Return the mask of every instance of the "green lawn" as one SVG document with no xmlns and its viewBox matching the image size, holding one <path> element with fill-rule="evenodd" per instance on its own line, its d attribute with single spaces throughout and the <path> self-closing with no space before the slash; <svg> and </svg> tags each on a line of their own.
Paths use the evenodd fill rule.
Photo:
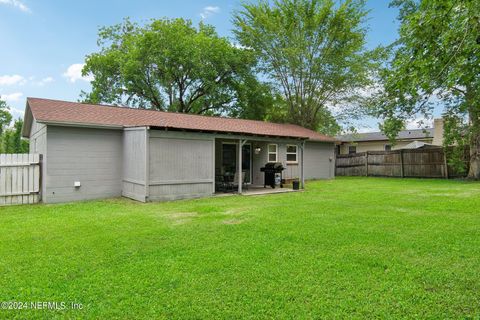
<svg viewBox="0 0 480 320">
<path fill-rule="evenodd" d="M 283 318 L 375 318 L 459 318 L 480 316 L 480 184 L 455 181 L 366 178 L 338 178 L 333 181 L 310 182 L 305 192 L 252 197 L 238 196 L 149 204 L 143 204 L 123 199 L 56 205 L 38 205 L 0 208 L 0 301 L 49 301 L 82 303 L 82 310 L 0 310 L 0 317 L 37 318 L 67 317 L 72 318 Z"/>
</svg>

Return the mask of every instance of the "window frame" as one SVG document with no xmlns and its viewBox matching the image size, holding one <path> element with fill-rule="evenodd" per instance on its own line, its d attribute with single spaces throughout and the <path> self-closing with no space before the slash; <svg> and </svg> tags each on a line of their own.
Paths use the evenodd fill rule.
<svg viewBox="0 0 480 320">
<path fill-rule="evenodd" d="M 289 164 L 298 164 L 298 145 L 292 144 L 287 144 L 286 147 L 286 163 Z M 288 159 L 288 155 L 292 155 L 293 153 L 295 156 L 295 160 L 293 161 L 289 161 Z M 291 147 L 295 147 L 295 152 L 288 152 L 288 148 Z"/>
<path fill-rule="evenodd" d="M 352 154 L 357 153 L 357 146 L 355 145 L 351 145 L 349 146 L 348 147 L 348 154 Z M 354 148 L 354 152 L 351 152 L 351 148 Z"/>
<path fill-rule="evenodd" d="M 274 163 L 278 162 L 278 144 L 268 144 L 267 147 L 267 162 L 270 163 Z M 271 161 L 270 158 L 270 154 L 275 154 L 275 161 Z M 270 146 L 275 146 L 275 152 L 271 152 L 270 150 Z"/>
<path fill-rule="evenodd" d="M 392 151 L 392 145 L 390 144 L 385 144 L 384 147 L 384 151 Z M 390 150 L 387 150 L 387 146 L 389 149 Z"/>
</svg>

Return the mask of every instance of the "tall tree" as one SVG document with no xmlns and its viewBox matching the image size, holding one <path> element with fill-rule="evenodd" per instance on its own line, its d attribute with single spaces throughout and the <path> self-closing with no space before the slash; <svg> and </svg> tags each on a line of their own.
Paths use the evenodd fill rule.
<svg viewBox="0 0 480 320">
<path fill-rule="evenodd" d="M 275 113 L 274 106 L 276 105 L 282 100 L 275 91 L 269 84 L 259 82 L 257 78 L 253 76 L 246 77 L 236 86 L 236 90 L 239 97 L 236 104 L 229 111 L 230 116 L 244 119 L 259 120 L 269 120 L 270 116 Z M 280 119 L 277 121 L 281 121 L 284 119 Z"/>
<path fill-rule="evenodd" d="M 444 107 L 445 127 L 445 145 L 455 145 L 461 149 L 465 144 L 470 145 L 470 166 L 468 177 L 480 179 L 480 6 L 477 0 L 395 0 L 390 4 L 400 9 L 399 19 L 401 23 L 398 41 L 392 45 L 393 55 L 381 76 L 381 81 L 384 88 L 376 100 L 377 104 L 376 114 L 385 119 L 383 131 L 393 139 L 407 120 L 419 115 L 431 115 L 435 105 Z M 463 152 L 454 152 L 457 156 Z M 451 159 L 457 163 L 460 159 Z"/>
<path fill-rule="evenodd" d="M 192 25 L 191 21 L 182 19 L 161 19 L 152 21 L 148 25 L 142 26 L 126 20 L 121 24 L 100 29 L 98 43 L 101 48 L 100 52 L 91 54 L 87 58 L 83 73 L 94 75 L 91 92 L 82 94 L 84 100 L 97 103 L 101 102 L 187 113 L 214 114 L 227 112 L 241 102 L 240 99 L 245 96 L 245 92 L 239 92 L 244 86 L 245 79 L 251 79 L 255 60 L 250 50 L 235 47 L 225 38 L 219 37 L 213 27 L 202 23 L 197 28 Z M 246 85 L 256 84 L 251 82 Z"/>
<path fill-rule="evenodd" d="M 6 102 L 0 99 L 0 136 L 1 136 L 5 129 L 7 127 L 10 125 L 12 118 L 12 117 L 9 111 L 9 108 Z"/>
<path fill-rule="evenodd" d="M 372 82 L 368 72 L 373 65 L 373 55 L 365 49 L 366 28 L 364 23 L 367 13 L 362 0 L 335 1 L 331 0 L 275 0 L 272 5 L 266 0 L 261 0 L 257 3 L 244 4 L 243 9 L 234 15 L 235 35 L 240 44 L 255 51 L 258 55 L 260 72 L 271 80 L 283 94 L 287 105 L 286 115 L 289 121 L 313 129 L 328 133 L 334 133 L 339 129 L 329 107 L 336 107 L 345 112 L 349 106 L 355 106 L 353 97 L 357 97 L 358 89 L 367 86 Z"/>
</svg>

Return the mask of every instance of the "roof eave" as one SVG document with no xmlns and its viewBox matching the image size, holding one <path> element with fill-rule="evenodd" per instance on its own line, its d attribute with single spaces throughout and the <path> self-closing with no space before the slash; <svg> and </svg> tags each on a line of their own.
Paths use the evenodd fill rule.
<svg viewBox="0 0 480 320">
<path fill-rule="evenodd" d="M 121 125 L 105 124 L 86 123 L 82 122 L 69 122 L 57 121 L 47 120 L 37 119 L 37 122 L 40 123 L 47 125 L 61 126 L 72 127 L 91 128 L 110 129 L 122 129 L 125 127 Z M 144 127 L 146 126 L 141 126 Z"/>
<path fill-rule="evenodd" d="M 182 128 L 178 127 L 168 126 L 151 126 L 151 129 L 160 129 L 178 131 L 195 132 L 213 134 L 219 134 L 234 135 L 251 137 L 252 136 L 261 137 L 265 137 L 281 139 L 289 139 L 304 140 L 308 140 L 308 137 L 300 136 L 290 136 L 286 135 L 284 136 L 278 135 L 264 134 L 250 133 L 242 132 L 228 131 L 214 130 L 202 129 L 204 130 L 196 129 Z"/>
<path fill-rule="evenodd" d="M 315 142 L 332 143 L 337 144 L 341 144 L 342 142 L 338 140 L 334 140 L 320 139 L 314 139 L 310 138 L 306 141 Z"/>
</svg>

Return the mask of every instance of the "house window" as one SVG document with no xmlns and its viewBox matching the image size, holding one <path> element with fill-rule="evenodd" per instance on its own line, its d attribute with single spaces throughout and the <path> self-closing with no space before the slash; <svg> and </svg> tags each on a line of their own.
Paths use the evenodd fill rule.
<svg viewBox="0 0 480 320">
<path fill-rule="evenodd" d="M 386 152 L 387 151 L 391 151 L 392 149 L 391 145 L 390 144 L 386 144 L 384 148 Z"/>
<path fill-rule="evenodd" d="M 349 154 L 353 154 L 356 153 L 356 146 L 349 146 L 348 148 Z"/>
<path fill-rule="evenodd" d="M 296 163 L 298 162 L 297 157 L 297 145 L 287 145 L 286 148 L 286 159 L 287 163 Z"/>
<path fill-rule="evenodd" d="M 278 147 L 277 144 L 269 144 L 268 147 L 268 162 L 277 162 L 277 151 Z"/>
<path fill-rule="evenodd" d="M 341 145 L 337 145 L 336 148 L 336 154 L 339 155 L 341 154 Z"/>
</svg>

